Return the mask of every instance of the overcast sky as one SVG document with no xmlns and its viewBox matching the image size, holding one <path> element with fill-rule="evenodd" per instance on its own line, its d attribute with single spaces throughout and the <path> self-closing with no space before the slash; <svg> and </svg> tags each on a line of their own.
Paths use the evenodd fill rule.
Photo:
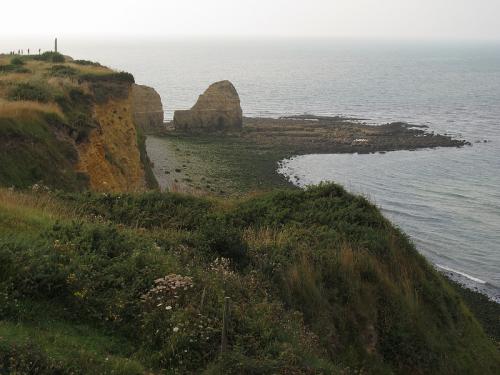
<svg viewBox="0 0 500 375">
<path fill-rule="evenodd" d="M 0 8 L 0 37 L 35 36 L 130 36 L 223 36 L 326 37 L 440 39 L 477 39 L 500 40 L 500 0 L 173 0 L 91 0 L 79 1 L 57 0 L 19 0 L 15 1 L 2 1 Z"/>
</svg>

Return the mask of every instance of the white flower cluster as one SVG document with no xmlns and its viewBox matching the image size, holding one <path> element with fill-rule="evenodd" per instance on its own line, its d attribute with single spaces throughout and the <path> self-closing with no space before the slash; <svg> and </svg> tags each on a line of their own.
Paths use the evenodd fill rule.
<svg viewBox="0 0 500 375">
<path fill-rule="evenodd" d="M 231 264 L 229 259 L 227 258 L 222 257 L 220 258 L 216 258 L 209 266 L 209 270 L 213 272 L 218 273 L 225 277 L 234 276 L 235 274 L 231 269 Z"/>
<path fill-rule="evenodd" d="M 31 190 L 34 192 L 50 192 L 50 188 L 47 186 L 40 184 L 35 184 L 31 186 Z"/>
<path fill-rule="evenodd" d="M 142 301 L 158 308 L 163 308 L 166 310 L 171 310 L 180 296 L 180 294 L 193 288 L 194 284 L 191 277 L 174 274 L 171 274 L 159 279 L 154 280 L 155 286 L 146 293 L 141 296 Z"/>
</svg>

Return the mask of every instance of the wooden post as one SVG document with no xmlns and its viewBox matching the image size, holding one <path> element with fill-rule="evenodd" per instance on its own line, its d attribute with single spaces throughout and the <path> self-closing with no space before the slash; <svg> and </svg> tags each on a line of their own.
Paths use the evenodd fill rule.
<svg viewBox="0 0 500 375">
<path fill-rule="evenodd" d="M 227 333 L 229 317 L 229 303 L 230 297 L 225 297 L 224 301 L 223 318 L 222 336 L 221 339 L 221 353 L 224 354 L 227 350 Z"/>
<path fill-rule="evenodd" d="M 58 51 L 58 46 L 57 43 L 58 45 L 57 38 L 55 38 L 55 39 L 55 51 L 53 52 L 57 53 Z"/>
<path fill-rule="evenodd" d="M 202 311 L 204 306 L 204 302 L 206 294 L 206 288 L 204 288 L 202 294 L 200 306 L 200 314 Z"/>
</svg>

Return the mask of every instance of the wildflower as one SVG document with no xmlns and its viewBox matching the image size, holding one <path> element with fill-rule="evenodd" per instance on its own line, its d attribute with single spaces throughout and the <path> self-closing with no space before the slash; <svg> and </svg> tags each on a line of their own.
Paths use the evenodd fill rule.
<svg viewBox="0 0 500 375">
<path fill-rule="evenodd" d="M 178 327 L 174 327 L 173 330 L 174 334 L 175 333 L 179 331 L 179 328 Z"/>
<path fill-rule="evenodd" d="M 166 309 L 167 310 L 171 310 L 172 308 L 172 306 L 166 306 L 165 310 Z"/>
</svg>

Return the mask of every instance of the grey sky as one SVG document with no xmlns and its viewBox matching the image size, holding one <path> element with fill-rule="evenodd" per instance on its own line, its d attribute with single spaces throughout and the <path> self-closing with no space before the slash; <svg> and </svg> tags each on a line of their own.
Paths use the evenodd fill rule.
<svg viewBox="0 0 500 375">
<path fill-rule="evenodd" d="M 228 36 L 357 37 L 431 39 L 490 39 L 500 40 L 500 0 L 193 0 L 121 0 L 117 1 L 101 0 L 70 1 L 65 0 L 20 0 L 1 2 L 0 37 L 33 36 L 114 36 L 118 35 L 157 36 Z"/>
</svg>

